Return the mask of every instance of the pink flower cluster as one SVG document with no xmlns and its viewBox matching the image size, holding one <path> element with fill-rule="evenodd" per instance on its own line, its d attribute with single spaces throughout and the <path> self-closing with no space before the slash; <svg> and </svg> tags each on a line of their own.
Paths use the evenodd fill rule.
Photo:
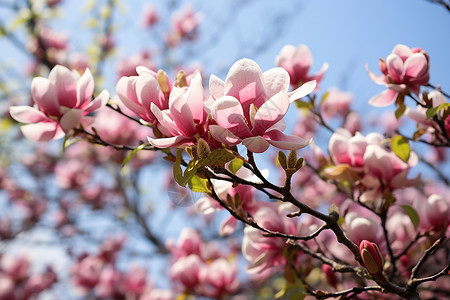
<svg viewBox="0 0 450 300">
<path fill-rule="evenodd" d="M 348 180 L 360 178 L 361 185 L 370 193 L 366 193 L 366 197 L 379 195 L 383 188 L 392 190 L 404 187 L 415 185 L 419 180 L 419 176 L 413 179 L 407 179 L 410 168 L 418 163 L 417 157 L 412 151 L 408 162 L 405 162 L 390 150 L 383 146 L 384 137 L 380 134 L 374 133 L 364 136 L 358 132 L 353 136 L 348 130 L 340 128 L 331 137 L 329 143 L 329 153 L 334 166 L 324 170 L 324 174 L 331 178 L 339 178 Z"/>
<path fill-rule="evenodd" d="M 429 76 L 429 58 L 427 53 L 423 50 L 419 48 L 415 48 L 411 49 L 405 45 L 397 44 L 394 48 L 391 54 L 384 60 L 380 58 L 380 69 L 383 75 L 378 75 L 374 74 L 367 69 L 370 77 L 376 84 L 384 85 L 389 89 L 373 97 L 368 102 L 374 106 L 387 106 L 394 102 L 400 94 L 405 95 L 412 93 L 419 95 L 420 90 L 420 86 L 428 84 Z"/>
<path fill-rule="evenodd" d="M 30 262 L 28 258 L 24 256 L 14 257 L 10 257 L 2 256 L 0 263 L 0 300 L 27 300 L 36 299 L 40 293 L 45 290 L 50 289 L 57 280 L 57 277 L 54 271 L 49 267 L 41 274 L 30 274 Z"/>
<path fill-rule="evenodd" d="M 35 141 L 47 141 L 60 138 L 65 134 L 79 125 L 88 126 L 95 120 L 88 115 L 106 104 L 109 98 L 109 93 L 105 90 L 100 93 L 92 102 L 91 100 L 94 89 L 94 80 L 88 68 L 81 77 L 76 71 L 72 72 L 63 66 L 57 65 L 50 73 L 48 78 L 38 77 L 34 78 L 32 82 L 31 90 L 34 106 L 16 106 L 10 107 L 10 115 L 20 123 L 30 123 L 21 127 L 23 134 L 28 138 Z"/>
<path fill-rule="evenodd" d="M 239 287 L 239 282 L 237 278 L 237 265 L 231 255 L 225 256 L 218 250 L 218 245 L 211 243 L 205 243 L 200 236 L 195 230 L 188 228 L 184 228 L 181 232 L 178 240 L 176 244 L 173 240 L 168 240 L 166 243 L 174 258 L 170 271 L 172 280 L 177 290 L 184 293 L 210 297 L 214 299 L 220 299 L 237 291 Z"/>
<path fill-rule="evenodd" d="M 152 145 L 162 148 L 173 147 L 181 147 L 195 144 L 199 137 L 209 142 L 210 146 L 217 147 L 221 143 L 230 147 L 241 143 L 253 152 L 263 152 L 271 145 L 288 150 L 299 149 L 307 146 L 310 142 L 299 137 L 286 135 L 282 132 L 286 126 L 283 120 L 291 102 L 305 96 L 315 89 L 315 81 L 306 83 L 294 91 L 288 93 L 289 83 L 289 75 L 283 68 L 273 68 L 263 73 L 256 63 L 249 59 L 241 59 L 232 66 L 224 82 L 213 74 L 210 79 L 209 89 L 211 95 L 206 97 L 202 84 L 201 76 L 198 71 L 184 78 L 183 84 L 176 84 L 172 85 L 164 72 L 160 71 L 156 73 L 141 67 L 137 68 L 139 76 L 123 77 L 119 80 L 116 88 L 122 102 L 142 119 L 158 129 L 160 137 L 148 139 Z M 208 120 L 208 114 L 213 118 Z"/>
<path fill-rule="evenodd" d="M 141 267 L 136 266 L 132 266 L 129 270 L 124 272 L 120 271 L 116 268 L 116 259 L 124 241 L 123 239 L 108 239 L 101 246 L 99 253 L 95 255 L 84 254 L 79 257 L 77 263 L 72 266 L 72 281 L 82 294 L 94 293 L 99 299 L 123 299 L 131 295 L 136 300 L 152 287 L 147 278 L 147 270 Z"/>
</svg>

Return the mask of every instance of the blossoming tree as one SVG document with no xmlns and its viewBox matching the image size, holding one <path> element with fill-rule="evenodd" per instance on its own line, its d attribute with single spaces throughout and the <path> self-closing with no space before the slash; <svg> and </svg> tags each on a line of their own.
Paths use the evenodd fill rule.
<svg viewBox="0 0 450 300">
<path fill-rule="evenodd" d="M 118 1 L 106 1 L 100 9 L 93 3 L 88 7 L 93 15 L 99 14 L 101 23 L 92 26 L 99 30 L 90 58 L 72 54 L 68 48 L 66 36 L 47 27 L 44 16 L 57 10 L 61 1 L 26 1 L 9 8 L 23 13 L 19 19 L 27 29 L 29 45 L 23 48 L 34 58 L 27 104 L 13 98 L 3 119 L 16 122 L 3 136 L 8 142 L 1 141 L 0 183 L 5 210 L 0 216 L 0 299 L 30 299 L 63 291 L 88 299 L 361 299 L 399 298 L 416 299 L 450 297 L 449 260 L 450 207 L 448 171 L 444 170 L 450 144 L 450 97 L 445 88 L 431 83 L 433 66 L 432 57 L 426 50 L 401 44 L 393 45 L 392 53 L 379 61 L 379 76 L 368 69 L 368 77 L 387 89 L 367 101 L 374 106 L 396 106 L 391 116 L 392 125 L 382 132 L 361 133 L 364 121 L 359 113 L 351 109 L 352 95 L 334 88 L 324 90 L 322 82 L 328 68 L 327 62 L 317 74 L 310 73 L 314 58 L 306 45 L 286 45 L 280 51 L 272 68 L 263 71 L 256 60 L 242 57 L 230 65 L 225 77 L 218 74 L 205 75 L 202 70 L 161 63 L 161 70 L 146 50 L 122 60 L 117 67 L 118 78 L 111 89 L 103 89 L 102 65 L 115 54 L 113 12 L 120 5 Z M 172 53 L 197 41 L 202 16 L 190 6 L 174 13 L 168 31 L 155 27 L 163 21 L 154 6 L 146 6 L 142 11 L 141 27 L 165 34 L 160 41 L 160 53 L 168 61 Z M 27 247 L 27 232 L 31 241 L 35 235 L 44 235 L 66 251 L 66 268 L 50 263 L 37 272 L 30 267 L 40 259 L 14 255 L 13 249 Z M 170 200 L 159 196 L 153 202 L 143 188 L 152 182 L 170 194 Z M 291 135 L 287 120 L 289 107 L 302 112 Z M 1 26 L 2 34 L 20 48 L 21 44 L 14 30 Z M 411 122 L 412 134 L 404 133 L 399 121 L 407 119 Z M 313 142 L 323 132 L 329 132 L 326 145 Z M 263 160 L 274 162 L 268 170 L 261 167 Z M 427 165 L 431 171 L 422 174 L 416 169 Z M 164 234 L 172 228 L 178 228 L 177 234 Z M 162 270 L 148 271 L 162 262 Z"/>
</svg>

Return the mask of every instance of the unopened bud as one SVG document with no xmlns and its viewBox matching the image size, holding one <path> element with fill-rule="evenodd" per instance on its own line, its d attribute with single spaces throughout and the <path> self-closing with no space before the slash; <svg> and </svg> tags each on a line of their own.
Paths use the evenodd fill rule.
<svg viewBox="0 0 450 300">
<path fill-rule="evenodd" d="M 360 254 L 364 263 L 364 265 L 368 272 L 372 275 L 381 275 L 383 270 L 384 259 L 377 245 L 366 240 L 362 240 L 360 244 L 359 251 L 360 249 Z"/>
<path fill-rule="evenodd" d="M 209 146 L 204 139 L 200 138 L 199 138 L 197 142 L 197 155 L 200 159 L 204 159 L 208 157 L 210 155 L 211 151 Z"/>
<path fill-rule="evenodd" d="M 289 153 L 287 160 L 287 167 L 290 168 L 295 168 L 297 161 L 297 152 L 295 150 L 291 150 Z"/>
<path fill-rule="evenodd" d="M 337 277 L 331 266 L 327 264 L 323 264 L 322 267 L 322 271 L 325 277 L 325 279 L 328 283 L 331 286 L 335 288 L 337 287 L 337 283 L 338 283 Z"/>
<path fill-rule="evenodd" d="M 183 87 L 188 86 L 185 72 L 183 71 L 179 71 L 176 76 L 175 82 L 176 86 L 181 87 L 179 88 Z"/>
<path fill-rule="evenodd" d="M 287 168 L 287 158 L 284 152 L 280 151 L 278 153 L 278 161 L 283 169 L 286 170 Z"/>
<path fill-rule="evenodd" d="M 170 91 L 170 84 L 167 76 L 164 71 L 160 69 L 157 73 L 157 79 L 160 86 L 161 91 L 164 93 L 169 93 Z"/>
</svg>

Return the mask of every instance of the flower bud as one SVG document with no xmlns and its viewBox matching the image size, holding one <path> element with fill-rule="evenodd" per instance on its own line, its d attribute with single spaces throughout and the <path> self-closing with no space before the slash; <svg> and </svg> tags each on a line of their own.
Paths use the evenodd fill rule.
<svg viewBox="0 0 450 300">
<path fill-rule="evenodd" d="M 170 91 L 170 85 L 167 76 L 164 71 L 160 69 L 157 73 L 157 79 L 160 86 L 161 91 L 164 93 L 169 93 Z"/>
<path fill-rule="evenodd" d="M 382 274 L 384 260 L 377 245 L 366 240 L 362 240 L 359 248 L 361 257 L 368 272 L 372 275 L 378 275 Z"/>
<path fill-rule="evenodd" d="M 291 150 L 288 155 L 287 162 L 287 168 L 295 168 L 297 161 L 297 152 L 295 150 Z"/>
<path fill-rule="evenodd" d="M 197 156 L 201 159 L 207 158 L 210 155 L 211 151 L 209 146 L 204 139 L 200 138 L 199 137 L 197 144 Z"/>
</svg>

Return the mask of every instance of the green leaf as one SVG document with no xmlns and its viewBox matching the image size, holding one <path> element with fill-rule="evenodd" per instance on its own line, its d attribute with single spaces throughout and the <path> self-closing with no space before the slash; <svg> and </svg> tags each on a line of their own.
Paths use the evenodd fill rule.
<svg viewBox="0 0 450 300">
<path fill-rule="evenodd" d="M 327 92 L 322 96 L 321 103 L 321 104 L 326 101 L 326 100 L 328 97 L 330 93 L 328 92 Z"/>
<path fill-rule="evenodd" d="M 297 107 L 298 108 L 302 108 L 311 109 L 313 107 L 311 103 L 306 102 L 299 100 L 298 100 L 294 102 Z"/>
<path fill-rule="evenodd" d="M 420 219 L 418 214 L 416 210 L 412 207 L 408 205 L 401 205 L 401 206 L 410 219 L 415 229 L 418 227 Z"/>
<path fill-rule="evenodd" d="M 211 152 L 211 154 L 206 158 L 202 160 L 202 166 L 209 166 L 213 165 L 218 166 L 222 166 L 226 164 L 228 162 L 234 159 L 236 156 L 232 151 L 227 149 L 221 148 L 220 148 Z"/>
<path fill-rule="evenodd" d="M 176 155 L 176 160 L 173 166 L 173 175 L 175 180 L 180 186 L 185 187 L 185 186 L 187 182 L 183 176 L 182 174 L 182 170 L 180 165 L 181 163 L 183 149 L 178 149 Z"/>
<path fill-rule="evenodd" d="M 209 187 L 208 186 L 208 180 L 204 178 L 202 178 L 197 175 L 193 175 L 188 182 L 189 187 L 193 192 L 202 193 L 209 193 L 210 191 Z"/>
<path fill-rule="evenodd" d="M 391 148 L 394 153 L 406 163 L 409 159 L 411 151 L 409 144 L 407 139 L 400 135 L 396 135 L 391 138 Z"/>
<path fill-rule="evenodd" d="M 442 109 L 446 107 L 450 107 L 450 103 L 444 103 L 440 105 L 439 106 L 427 109 L 426 114 L 427 118 L 429 119 L 433 117 L 435 115 Z"/>
<path fill-rule="evenodd" d="M 234 174 L 236 174 L 239 169 L 243 166 L 244 162 L 242 159 L 236 157 L 230 162 L 229 167 L 230 171 Z"/>
<path fill-rule="evenodd" d="M 145 148 L 145 147 L 150 145 L 149 143 L 145 143 L 140 145 L 131 151 L 129 153 L 125 158 L 122 163 L 121 173 L 122 173 L 125 166 L 129 163 L 136 153 L 140 151 Z"/>
<path fill-rule="evenodd" d="M 302 282 L 298 279 L 296 280 L 298 281 L 294 284 L 290 283 L 286 281 L 285 285 L 281 288 L 281 290 L 274 295 L 274 299 L 302 300 L 308 295 L 305 290 L 305 288 Z"/>
<path fill-rule="evenodd" d="M 400 118 L 404 113 L 406 109 L 406 106 L 402 103 L 401 102 L 398 108 L 397 108 L 395 112 L 395 116 L 397 120 L 400 119 Z"/>
</svg>

